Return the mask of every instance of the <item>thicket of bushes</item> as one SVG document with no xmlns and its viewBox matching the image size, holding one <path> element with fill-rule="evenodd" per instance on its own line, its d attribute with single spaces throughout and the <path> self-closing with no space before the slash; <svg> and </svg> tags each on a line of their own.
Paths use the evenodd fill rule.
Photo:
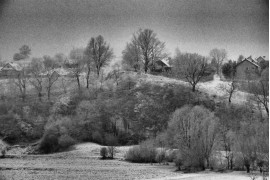
<svg viewBox="0 0 270 180">
<path fill-rule="evenodd" d="M 104 82 L 102 88 L 94 89 L 84 89 L 62 96 L 55 103 L 48 102 L 22 103 L 12 104 L 7 101 L 0 102 L 0 136 L 6 136 L 6 141 L 15 143 L 22 140 L 31 141 L 41 139 L 39 149 L 42 153 L 49 153 L 63 150 L 78 142 L 89 141 L 112 147 L 122 145 L 141 144 L 129 150 L 126 156 L 126 160 L 134 162 L 152 163 L 156 162 L 161 163 L 165 161 L 175 162 L 179 170 L 193 171 L 207 168 L 222 169 L 238 169 L 258 167 L 267 164 L 263 155 L 268 153 L 268 130 L 264 127 L 268 127 L 267 120 L 249 104 L 238 106 L 217 103 L 206 94 L 198 92 L 192 93 L 190 88 L 178 85 L 166 85 L 162 86 L 148 83 L 141 83 L 140 86 L 135 86 L 136 79 L 126 79 L 120 81 L 118 85 L 112 87 Z M 225 166 L 219 165 L 214 154 L 219 151 L 226 151 Z M 107 149 L 102 155 L 107 156 L 115 149 Z M 149 141 L 143 142 L 150 137 L 156 137 L 153 142 Z M 163 149 L 179 149 L 179 151 L 168 151 Z M 188 136 L 183 136 L 184 131 L 189 132 Z M 189 129 L 183 125 L 190 123 Z M 242 155 L 234 154 L 235 151 L 240 152 Z"/>
<path fill-rule="evenodd" d="M 211 109 L 215 109 L 215 103 L 205 94 L 194 93 L 190 92 L 190 89 L 183 86 L 172 86 L 168 85 L 162 87 L 158 85 L 143 83 L 137 88 L 133 82 L 132 86 L 124 81 L 122 85 L 120 82 L 118 87 L 112 91 L 105 88 L 95 93 L 95 96 L 90 96 L 88 89 L 82 89 L 79 94 L 74 93 L 67 101 L 67 97 L 59 98 L 59 103 L 55 103 L 52 109 L 53 114 L 47 118 L 47 126 L 55 124 L 66 129 L 68 135 L 77 141 L 90 141 L 105 145 L 109 145 L 112 140 L 112 136 L 119 145 L 126 145 L 137 144 L 150 136 L 146 134 L 147 129 L 152 129 L 152 135 L 156 135 L 166 129 L 169 118 L 172 112 L 177 108 L 181 107 L 186 104 L 203 105 Z"/>
<path fill-rule="evenodd" d="M 171 117 L 167 129 L 163 133 L 159 133 L 156 138 L 142 142 L 139 146 L 129 149 L 126 155 L 126 160 L 133 162 L 149 163 L 166 161 L 175 163 L 179 170 L 190 171 L 194 171 L 203 170 L 207 168 L 217 170 L 224 170 L 229 169 L 250 171 L 268 168 L 268 156 L 269 152 L 268 145 L 268 137 L 269 133 L 267 117 L 264 118 L 247 105 L 243 106 L 237 106 L 222 104 L 213 112 L 202 106 L 185 106 L 175 111 Z M 162 147 L 163 151 L 157 151 Z M 171 149 L 178 149 L 177 151 L 169 150 Z"/>
<path fill-rule="evenodd" d="M 125 159 L 132 162 L 141 163 L 152 163 L 156 162 L 157 151 L 156 148 L 153 143 L 149 140 L 147 141 L 146 141 L 137 146 L 135 146 L 132 148 L 130 148 L 126 154 Z"/>
</svg>

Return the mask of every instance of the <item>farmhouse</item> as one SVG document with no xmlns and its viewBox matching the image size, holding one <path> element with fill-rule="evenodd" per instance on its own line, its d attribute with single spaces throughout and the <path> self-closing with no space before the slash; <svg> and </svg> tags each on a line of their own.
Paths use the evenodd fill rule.
<svg viewBox="0 0 270 180">
<path fill-rule="evenodd" d="M 18 75 L 22 72 L 23 68 L 20 64 L 12 62 L 10 62 L 6 64 L 1 68 L 0 73 L 0 77 L 14 77 Z"/>
<path fill-rule="evenodd" d="M 246 58 L 236 65 L 236 73 L 235 75 L 236 79 L 247 80 L 253 80 L 259 78 L 260 67 L 257 62 L 250 57 Z"/>
<path fill-rule="evenodd" d="M 170 71 L 172 67 L 171 66 L 169 63 L 169 60 L 163 59 L 159 60 L 157 60 L 152 66 L 151 71 L 154 72 L 162 72 L 166 71 L 166 72 Z"/>
</svg>

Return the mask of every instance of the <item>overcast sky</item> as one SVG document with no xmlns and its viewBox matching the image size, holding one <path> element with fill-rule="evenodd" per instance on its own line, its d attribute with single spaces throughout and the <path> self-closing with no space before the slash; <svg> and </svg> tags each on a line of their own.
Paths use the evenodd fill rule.
<svg viewBox="0 0 270 180">
<path fill-rule="evenodd" d="M 0 54 L 3 60 L 12 60 L 13 54 L 17 52 L 21 45 L 26 44 L 30 46 L 32 50 L 32 57 L 40 57 L 44 55 L 53 55 L 57 53 L 61 53 L 68 54 L 73 47 L 85 47 L 92 36 L 103 35 L 105 39 L 111 45 L 117 58 L 121 57 L 122 52 L 127 42 L 131 39 L 132 33 L 136 32 L 139 28 L 149 28 L 154 30 L 157 34 L 159 39 L 165 42 L 167 50 L 173 56 L 177 46 L 181 52 L 195 52 L 204 55 L 208 55 L 210 50 L 216 47 L 226 49 L 230 59 L 237 59 L 240 53 L 246 56 L 252 55 L 255 57 L 262 55 L 269 57 L 269 12 L 267 0 L 113 0 L 109 1 L 99 0 L 0 0 Z"/>
</svg>

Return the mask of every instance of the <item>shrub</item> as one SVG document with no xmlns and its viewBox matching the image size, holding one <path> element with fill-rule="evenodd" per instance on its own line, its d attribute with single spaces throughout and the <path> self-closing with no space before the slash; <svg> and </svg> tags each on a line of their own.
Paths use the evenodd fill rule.
<svg viewBox="0 0 270 180">
<path fill-rule="evenodd" d="M 6 152 L 6 148 L 3 148 L 1 151 L 1 158 L 5 158 Z"/>
<path fill-rule="evenodd" d="M 102 158 L 102 159 L 106 159 L 108 155 L 108 151 L 106 147 L 102 147 L 100 150 L 100 154 Z"/>
<path fill-rule="evenodd" d="M 178 152 L 177 150 L 167 150 L 165 154 L 165 160 L 168 162 L 174 162 L 175 159 Z"/>
<path fill-rule="evenodd" d="M 155 161 L 159 163 L 162 163 L 165 159 L 165 150 L 160 150 L 160 151 L 156 153 Z"/>
<path fill-rule="evenodd" d="M 174 154 L 174 162 L 178 169 L 176 170 L 180 171 L 181 169 L 182 164 L 183 166 L 183 160 L 182 156 L 180 152 L 178 152 Z"/>
<path fill-rule="evenodd" d="M 103 144 L 104 141 L 102 136 L 100 132 L 96 131 L 95 131 L 92 136 L 93 142 L 100 143 L 98 144 Z"/>
<path fill-rule="evenodd" d="M 39 145 L 39 150 L 44 153 L 50 153 L 58 151 L 59 149 L 58 137 L 60 136 L 59 132 L 57 127 L 53 127 L 49 129 L 48 129 L 44 134 Z"/>
<path fill-rule="evenodd" d="M 112 159 L 113 159 L 116 152 L 117 152 L 117 148 L 116 147 L 114 147 L 118 145 L 118 141 L 116 137 L 111 135 L 106 135 L 106 143 L 109 147 L 108 148 L 108 156 Z"/>
<path fill-rule="evenodd" d="M 132 138 L 130 134 L 128 133 L 119 133 L 118 138 L 117 136 L 119 144 L 121 145 L 125 145 L 133 142 L 130 141 L 132 141 L 131 138 Z"/>
<path fill-rule="evenodd" d="M 60 150 L 64 150 L 75 144 L 76 142 L 73 138 L 66 134 L 65 135 L 61 135 L 58 140 L 59 148 Z"/>
<path fill-rule="evenodd" d="M 185 171 L 190 172 L 200 171 L 205 169 L 205 161 L 204 154 L 203 154 L 201 149 L 198 147 L 196 148 L 195 146 L 195 149 L 190 149 L 187 151 L 180 152 L 182 153 L 178 155 L 181 160 L 182 158 L 183 167 Z"/>
<path fill-rule="evenodd" d="M 107 150 L 108 150 L 108 157 L 112 159 L 113 159 L 116 153 L 117 153 L 117 149 L 116 146 L 109 146 Z"/>
<path fill-rule="evenodd" d="M 151 142 L 147 141 L 144 142 L 138 146 L 133 146 L 135 147 L 130 148 L 126 154 L 125 159 L 128 161 L 140 163 L 152 163 L 156 162 L 155 159 L 157 153 L 156 149 Z"/>
</svg>

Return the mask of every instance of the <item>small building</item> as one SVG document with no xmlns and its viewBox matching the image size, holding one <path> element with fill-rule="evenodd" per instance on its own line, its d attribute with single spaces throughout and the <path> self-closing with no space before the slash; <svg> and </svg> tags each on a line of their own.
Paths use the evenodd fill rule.
<svg viewBox="0 0 270 180">
<path fill-rule="evenodd" d="M 21 73 L 23 69 L 23 68 L 20 64 L 12 62 L 10 62 L 6 64 L 0 69 L 0 77 L 2 78 L 15 77 Z"/>
<path fill-rule="evenodd" d="M 235 77 L 236 79 L 247 80 L 251 80 L 258 79 L 260 76 L 260 67 L 258 63 L 250 57 L 248 57 L 243 60 L 236 65 L 236 72 Z"/>
<path fill-rule="evenodd" d="M 153 72 L 166 72 L 171 71 L 171 67 L 172 68 L 168 61 L 169 60 L 163 59 L 159 60 L 158 60 L 152 65 L 151 70 Z"/>
<path fill-rule="evenodd" d="M 256 58 L 256 61 L 258 64 L 264 61 L 267 61 L 265 56 L 258 56 L 260 57 Z"/>
</svg>

